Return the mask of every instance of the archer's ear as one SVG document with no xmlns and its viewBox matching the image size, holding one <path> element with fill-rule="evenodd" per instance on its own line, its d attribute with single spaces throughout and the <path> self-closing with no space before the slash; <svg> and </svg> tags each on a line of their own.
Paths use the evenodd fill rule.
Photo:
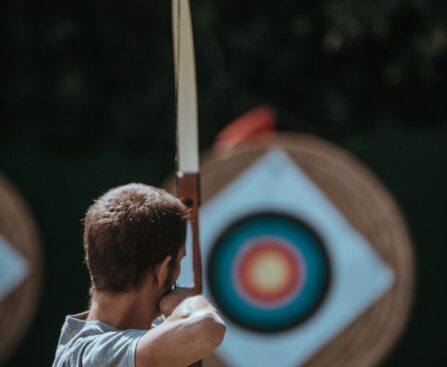
<svg viewBox="0 0 447 367">
<path fill-rule="evenodd" d="M 157 284 L 160 288 L 164 287 L 166 283 L 166 281 L 169 275 L 170 265 L 172 258 L 169 254 L 160 262 L 155 266 L 154 273 Z"/>
</svg>

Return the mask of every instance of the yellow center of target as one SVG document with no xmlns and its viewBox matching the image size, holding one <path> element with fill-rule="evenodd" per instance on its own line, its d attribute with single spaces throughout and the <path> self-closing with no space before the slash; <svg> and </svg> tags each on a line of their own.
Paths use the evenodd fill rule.
<svg viewBox="0 0 447 367">
<path fill-rule="evenodd" d="M 280 302 L 289 297 L 297 290 L 301 278 L 299 265 L 296 257 L 290 248 L 279 243 L 264 241 L 257 244 L 251 247 L 242 255 L 239 263 L 238 272 L 239 285 L 241 290 L 250 299 L 266 304 Z"/>
<path fill-rule="evenodd" d="M 259 291 L 267 293 L 274 292 L 285 285 L 288 281 L 290 276 L 287 262 L 285 261 L 283 257 L 273 253 L 259 255 L 258 257 L 252 264 L 251 268 L 249 271 L 249 279 L 253 286 L 259 290 Z"/>
</svg>

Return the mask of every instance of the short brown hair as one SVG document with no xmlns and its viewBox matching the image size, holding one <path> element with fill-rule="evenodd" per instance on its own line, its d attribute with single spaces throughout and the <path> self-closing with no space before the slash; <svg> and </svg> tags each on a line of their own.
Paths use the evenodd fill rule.
<svg viewBox="0 0 447 367">
<path fill-rule="evenodd" d="M 100 291 L 123 292 L 139 288 L 150 270 L 167 256 L 171 255 L 175 263 L 178 252 L 186 239 L 187 210 L 180 200 L 163 190 L 148 185 L 132 183 L 112 189 L 101 196 L 89 207 L 84 220 L 84 240 L 85 258 L 91 277 L 93 289 Z"/>
</svg>

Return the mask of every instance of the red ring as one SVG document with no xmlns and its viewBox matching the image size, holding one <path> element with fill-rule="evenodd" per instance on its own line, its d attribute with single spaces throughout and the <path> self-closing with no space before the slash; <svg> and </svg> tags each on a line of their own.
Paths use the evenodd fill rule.
<svg viewBox="0 0 447 367">
<path fill-rule="evenodd" d="M 266 238 L 258 239 L 250 245 L 246 246 L 235 269 L 238 282 L 238 287 L 246 298 L 248 298 L 257 303 L 269 305 L 274 304 L 281 303 L 293 296 L 303 283 L 304 273 L 304 267 L 300 258 L 292 246 L 278 239 Z M 275 289 L 262 289 L 253 277 L 252 271 L 255 265 L 264 257 L 268 257 L 273 255 L 280 260 L 284 265 L 286 272 L 286 279 Z"/>
</svg>

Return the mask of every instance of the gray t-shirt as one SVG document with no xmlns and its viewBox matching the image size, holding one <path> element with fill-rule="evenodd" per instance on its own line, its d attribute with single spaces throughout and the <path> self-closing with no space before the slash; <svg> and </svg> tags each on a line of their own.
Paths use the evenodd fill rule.
<svg viewBox="0 0 447 367">
<path fill-rule="evenodd" d="M 87 312 L 76 315 L 70 315 L 66 317 L 61 333 L 57 348 L 53 367 L 135 367 L 135 357 L 136 347 L 139 339 L 146 331 L 137 329 L 121 330 L 117 329 L 110 325 L 100 321 L 86 321 Z"/>
</svg>

